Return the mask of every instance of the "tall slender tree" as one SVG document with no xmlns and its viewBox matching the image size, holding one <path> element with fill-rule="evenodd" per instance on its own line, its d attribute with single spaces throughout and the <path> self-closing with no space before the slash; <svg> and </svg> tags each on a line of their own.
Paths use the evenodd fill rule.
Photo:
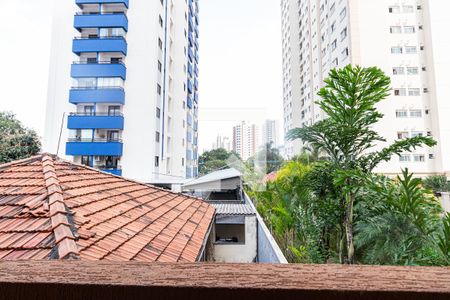
<svg viewBox="0 0 450 300">
<path fill-rule="evenodd" d="M 381 162 L 389 161 L 393 155 L 399 155 L 425 145 L 432 147 L 437 143 L 431 138 L 418 136 L 397 141 L 391 145 L 379 151 L 372 151 L 375 144 L 387 141 L 372 128 L 384 116 L 376 110 L 376 105 L 390 95 L 390 78 L 381 70 L 375 67 L 364 68 L 349 65 L 342 69 L 334 69 L 330 71 L 329 76 L 325 81 L 325 85 L 317 95 L 321 98 L 317 103 L 323 111 L 327 114 L 328 118 L 306 127 L 291 130 L 287 137 L 292 140 L 300 139 L 306 144 L 325 154 L 338 171 L 335 180 L 336 184 L 340 186 L 343 196 L 341 200 L 345 212 L 342 222 L 345 233 L 342 244 L 346 246 L 345 256 L 341 255 L 341 261 L 347 263 L 354 263 L 353 225 L 355 197 L 362 184 L 360 174 L 369 173 Z M 344 248 L 340 252 L 344 255 Z"/>
</svg>

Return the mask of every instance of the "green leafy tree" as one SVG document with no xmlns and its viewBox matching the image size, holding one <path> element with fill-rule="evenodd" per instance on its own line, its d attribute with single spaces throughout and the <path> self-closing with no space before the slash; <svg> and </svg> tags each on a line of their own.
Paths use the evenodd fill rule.
<svg viewBox="0 0 450 300">
<path fill-rule="evenodd" d="M 370 173 L 379 163 L 390 160 L 392 156 L 411 151 L 416 148 L 424 145 L 433 146 L 437 143 L 429 137 L 417 137 L 401 140 L 379 151 L 370 151 L 377 143 L 387 141 L 372 128 L 383 116 L 376 108 L 377 104 L 386 98 L 390 93 L 390 78 L 385 75 L 382 70 L 375 67 L 365 68 L 349 65 L 344 68 L 331 70 L 329 76 L 325 81 L 325 86 L 318 94 L 322 100 L 316 102 L 329 117 L 310 126 L 291 130 L 288 135 L 291 140 L 300 139 L 315 149 L 325 154 L 338 171 L 335 180 L 340 187 L 344 196 L 341 200 L 345 213 L 342 223 L 345 230 L 345 263 L 354 263 L 353 221 L 356 196 L 362 185 L 359 175 L 361 173 Z"/>
<path fill-rule="evenodd" d="M 262 150 L 258 151 L 255 156 L 249 159 L 246 164 L 250 169 L 254 169 L 255 165 L 264 165 L 265 170 L 266 174 L 279 170 L 284 162 L 283 158 L 280 154 L 279 149 L 273 147 L 273 143 L 267 143 Z"/>
<path fill-rule="evenodd" d="M 205 152 L 199 157 L 199 175 L 205 175 L 214 171 L 220 170 L 225 168 L 228 166 L 230 158 L 233 156 L 237 156 L 237 154 L 233 152 L 230 152 L 225 149 L 221 148 L 209 151 Z"/>
<path fill-rule="evenodd" d="M 367 201 L 358 205 L 365 205 L 366 212 L 356 225 L 355 231 L 356 233 L 355 242 L 361 262 L 368 264 L 409 265 L 440 265 L 445 264 L 445 256 L 439 253 L 438 243 L 440 235 L 442 209 L 438 200 L 430 190 L 423 188 L 421 180 L 415 177 L 406 169 L 402 173 L 402 177 L 398 176 L 396 180 L 391 180 L 378 176 L 372 176 L 366 177 L 367 188 L 374 192 L 374 201 Z"/>
<path fill-rule="evenodd" d="M 21 122 L 15 118 L 15 115 L 9 112 L 0 112 L 0 163 L 6 163 L 12 161 L 29 157 L 37 154 L 40 150 L 40 146 L 41 146 L 39 138 L 35 131 L 25 128 Z"/>
<path fill-rule="evenodd" d="M 447 177 L 443 175 L 437 175 L 433 176 L 426 177 L 423 183 L 425 187 L 434 191 L 435 192 L 449 192 L 450 190 L 450 184 L 448 181 Z"/>
</svg>

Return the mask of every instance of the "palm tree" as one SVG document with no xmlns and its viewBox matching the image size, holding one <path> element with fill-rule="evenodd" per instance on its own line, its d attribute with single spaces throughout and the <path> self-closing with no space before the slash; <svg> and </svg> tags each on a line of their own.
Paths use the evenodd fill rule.
<svg viewBox="0 0 450 300">
<path fill-rule="evenodd" d="M 340 186 L 344 195 L 341 200 L 345 211 L 343 225 L 345 229 L 346 263 L 354 263 L 353 226 L 353 213 L 355 197 L 361 185 L 359 174 L 368 174 L 381 162 L 390 160 L 393 155 L 407 152 L 424 145 L 433 146 L 437 143 L 429 137 L 416 137 L 398 141 L 380 151 L 372 152 L 371 150 L 377 143 L 387 141 L 373 130 L 373 126 L 384 116 L 376 110 L 376 105 L 390 95 L 390 78 L 385 75 L 383 71 L 375 67 L 365 68 L 349 65 L 342 69 L 334 69 L 330 71 L 329 78 L 325 80 L 325 87 L 317 94 L 322 98 L 317 103 L 328 116 L 328 118 L 306 127 L 293 129 L 288 134 L 289 140 L 300 139 L 315 149 L 325 154 L 337 170 L 336 181 Z"/>
</svg>

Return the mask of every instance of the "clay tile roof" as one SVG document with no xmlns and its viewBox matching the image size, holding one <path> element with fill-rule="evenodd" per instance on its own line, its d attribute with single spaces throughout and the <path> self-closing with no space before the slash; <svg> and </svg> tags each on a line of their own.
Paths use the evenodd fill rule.
<svg viewBox="0 0 450 300">
<path fill-rule="evenodd" d="M 47 154 L 42 154 L 28 159 L 0 165 L 0 259 L 9 260 L 36 259 L 65 259 L 162 262 L 194 262 L 198 260 L 211 226 L 215 213 L 214 207 L 200 200 L 108 174 L 91 168 L 71 163 Z"/>
</svg>

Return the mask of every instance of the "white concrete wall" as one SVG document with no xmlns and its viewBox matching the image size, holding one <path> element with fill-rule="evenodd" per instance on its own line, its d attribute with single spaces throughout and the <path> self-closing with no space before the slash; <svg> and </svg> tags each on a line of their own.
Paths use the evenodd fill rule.
<svg viewBox="0 0 450 300">
<path fill-rule="evenodd" d="M 213 260 L 217 262 L 236 263 L 251 263 L 256 259 L 257 255 L 257 221 L 256 216 L 246 216 L 245 221 L 245 245 L 221 244 L 214 244 L 213 255 Z"/>
</svg>

